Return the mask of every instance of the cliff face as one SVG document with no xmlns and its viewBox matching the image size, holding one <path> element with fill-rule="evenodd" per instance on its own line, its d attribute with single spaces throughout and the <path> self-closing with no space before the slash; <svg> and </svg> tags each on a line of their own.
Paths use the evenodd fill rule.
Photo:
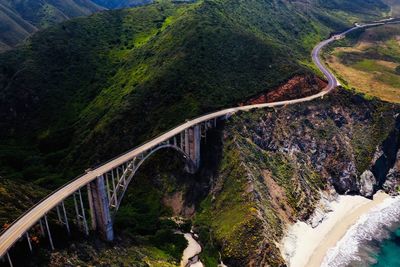
<svg viewBox="0 0 400 267">
<path fill-rule="evenodd" d="M 202 204 L 202 208 L 196 217 L 200 232 L 204 232 L 204 226 L 214 236 L 213 240 L 206 241 L 206 248 L 212 242 L 219 244 L 224 261 L 229 266 L 279 266 L 284 264 L 276 244 L 281 239 L 285 223 L 308 219 L 320 197 L 321 191 L 343 194 L 360 194 L 368 197 L 381 188 L 393 194 L 398 191 L 400 162 L 399 145 L 399 117 L 400 107 L 375 100 L 369 100 L 344 90 L 340 90 L 321 100 L 294 106 L 250 112 L 233 116 L 224 129 L 222 162 L 208 198 Z"/>
</svg>

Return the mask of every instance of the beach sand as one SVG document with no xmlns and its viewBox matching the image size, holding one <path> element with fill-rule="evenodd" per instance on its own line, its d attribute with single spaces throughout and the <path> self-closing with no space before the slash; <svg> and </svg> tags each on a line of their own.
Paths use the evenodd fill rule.
<svg viewBox="0 0 400 267">
<path fill-rule="evenodd" d="M 338 200 L 330 203 L 332 211 L 327 214 L 327 218 L 320 224 L 314 228 L 303 222 L 298 222 L 290 227 L 286 236 L 282 241 L 282 252 L 290 267 L 320 267 L 328 250 L 336 245 L 336 244 L 346 233 L 349 228 L 356 223 L 361 216 L 383 202 L 389 196 L 381 191 L 374 195 L 374 200 L 370 200 L 359 196 L 339 196 Z"/>
<path fill-rule="evenodd" d="M 188 233 L 185 233 L 184 236 L 185 238 L 188 242 L 188 247 L 184 250 L 182 258 L 180 265 L 181 267 L 185 267 L 189 264 L 189 259 L 201 253 L 202 249 L 199 243 L 193 238 L 192 234 Z M 199 261 L 195 263 L 190 265 L 192 267 L 203 267 L 203 264 Z"/>
</svg>

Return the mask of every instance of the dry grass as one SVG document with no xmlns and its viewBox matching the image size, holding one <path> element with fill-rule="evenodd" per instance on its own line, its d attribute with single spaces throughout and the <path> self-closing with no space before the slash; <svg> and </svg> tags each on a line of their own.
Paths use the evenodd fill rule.
<svg viewBox="0 0 400 267">
<path fill-rule="evenodd" d="M 329 64 L 331 68 L 336 70 L 349 84 L 350 86 L 355 88 L 359 91 L 371 96 L 374 96 L 386 101 L 400 103 L 400 88 L 387 85 L 379 80 L 379 76 L 383 74 L 379 72 L 372 73 L 359 70 L 345 65 L 340 62 L 337 57 L 333 57 L 329 59 Z M 393 63 L 387 62 L 381 64 L 391 64 Z"/>
<path fill-rule="evenodd" d="M 372 28 L 365 31 L 361 36 L 357 44 L 352 47 L 338 47 L 327 57 L 328 65 L 338 73 L 347 82 L 349 86 L 368 95 L 376 97 L 386 101 L 400 103 L 400 75 L 395 72 L 400 63 L 397 59 L 400 57 L 400 26 L 391 26 Z"/>
</svg>

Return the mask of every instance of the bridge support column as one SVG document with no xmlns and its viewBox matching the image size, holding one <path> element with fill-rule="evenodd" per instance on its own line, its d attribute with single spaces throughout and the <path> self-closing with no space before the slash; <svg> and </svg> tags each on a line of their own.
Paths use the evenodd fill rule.
<svg viewBox="0 0 400 267">
<path fill-rule="evenodd" d="M 52 250 L 54 250 L 54 246 L 50 230 L 47 218 L 47 215 L 44 216 L 45 221 L 45 225 L 46 227 L 49 240 L 50 245 Z"/>
<path fill-rule="evenodd" d="M 97 179 L 88 184 L 88 194 L 91 213 L 92 228 L 100 233 L 105 240 L 110 241 L 114 240 L 113 226 L 109 206 L 109 202 L 105 185 L 104 176 L 98 176 Z"/>
<path fill-rule="evenodd" d="M 41 232 L 41 234 L 44 238 L 45 234 L 44 227 L 43 226 L 42 219 L 39 219 L 39 223 Z"/>
<path fill-rule="evenodd" d="M 85 209 L 83 203 L 82 195 L 81 193 L 81 189 L 78 189 L 78 191 L 74 193 L 73 192 L 73 197 L 74 201 L 76 214 L 77 218 L 77 222 L 82 228 L 85 231 L 86 235 L 89 235 L 89 231 L 86 218 L 86 214 Z M 80 206 L 78 203 L 79 200 Z M 78 197 L 78 202 L 77 200 Z"/>
<path fill-rule="evenodd" d="M 186 170 L 190 173 L 195 173 L 198 169 L 200 166 L 200 157 L 201 135 L 201 129 L 200 125 L 193 126 L 195 127 L 190 128 L 186 131 L 185 132 L 185 153 L 190 157 L 186 166 Z"/>
<path fill-rule="evenodd" d="M 28 244 L 31 254 L 33 250 L 29 234 L 27 231 L 26 234 L 25 233 L 27 240 Z"/>
<path fill-rule="evenodd" d="M 13 262 L 12 264 L 11 258 L 9 254 L 9 252 L 7 252 L 7 256 L 10 267 L 13 267 Z"/>
</svg>

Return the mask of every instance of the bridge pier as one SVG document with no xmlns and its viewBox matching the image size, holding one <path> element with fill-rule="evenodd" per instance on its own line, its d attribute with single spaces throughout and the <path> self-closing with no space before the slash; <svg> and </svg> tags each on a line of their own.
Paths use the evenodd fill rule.
<svg viewBox="0 0 400 267">
<path fill-rule="evenodd" d="M 81 189 L 78 189 L 78 191 L 73 193 L 73 196 L 76 214 L 77 222 L 79 226 L 80 224 L 81 229 L 85 231 L 86 235 L 89 235 L 89 231 L 86 218 L 85 209 L 83 203 L 82 195 L 81 193 Z M 78 202 L 77 200 L 78 197 Z M 79 205 L 78 203 L 79 200 Z"/>
<path fill-rule="evenodd" d="M 27 231 L 26 234 L 25 233 L 27 240 L 28 244 L 31 254 L 33 251 L 33 250 L 29 234 Z"/>
<path fill-rule="evenodd" d="M 93 181 L 88 184 L 88 192 L 89 202 L 91 214 L 92 228 L 100 233 L 105 240 L 110 241 L 114 239 L 113 225 L 109 207 L 109 200 L 107 196 L 107 192 L 103 175 L 97 177 L 97 179 Z"/>
<path fill-rule="evenodd" d="M 42 219 L 39 219 L 39 223 L 42 237 L 46 236 L 45 235 L 44 227 L 43 226 Z"/>
<path fill-rule="evenodd" d="M 11 258 L 8 252 L 7 251 L 7 256 L 10 267 L 13 267 L 13 262 L 12 264 Z"/>
<path fill-rule="evenodd" d="M 52 250 L 54 250 L 54 246 L 50 230 L 47 218 L 47 215 L 44 216 L 45 224 L 47 231 L 48 236 L 50 245 Z"/>
<path fill-rule="evenodd" d="M 184 137 L 185 143 L 184 150 L 187 155 L 189 156 L 189 158 L 185 167 L 186 171 L 192 174 L 193 174 L 197 171 L 200 166 L 200 157 L 201 135 L 201 127 L 200 125 L 196 125 L 186 130 L 185 131 L 185 139 Z"/>
</svg>

